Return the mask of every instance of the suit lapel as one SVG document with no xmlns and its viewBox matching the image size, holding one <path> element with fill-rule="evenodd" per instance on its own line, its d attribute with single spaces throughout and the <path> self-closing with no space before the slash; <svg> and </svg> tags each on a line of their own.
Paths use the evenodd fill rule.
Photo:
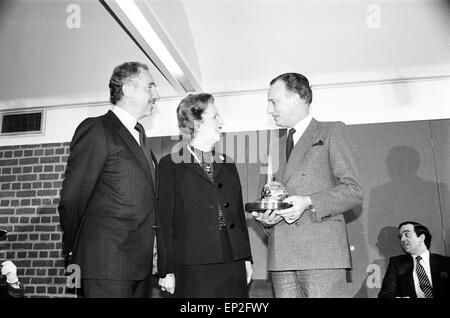
<svg viewBox="0 0 450 318">
<path fill-rule="evenodd" d="M 435 255 L 430 253 L 430 260 L 429 258 L 430 265 L 433 293 L 433 297 L 436 297 L 440 288 L 440 271 L 439 264 L 435 256 Z"/>
<path fill-rule="evenodd" d="M 209 182 L 210 182 L 210 180 L 203 170 L 203 169 L 191 153 L 187 148 L 188 147 L 183 147 L 180 151 L 180 155 L 181 155 L 183 159 L 182 161 L 182 165 L 198 174 L 199 175 Z M 213 168 L 216 168 L 215 164 Z"/>
<path fill-rule="evenodd" d="M 405 271 L 407 273 L 407 277 L 409 293 L 407 294 L 413 295 L 411 296 L 417 297 L 413 276 L 413 272 L 414 268 L 413 259 L 409 254 L 408 256 L 405 263 L 406 268 Z"/>
<path fill-rule="evenodd" d="M 144 169 L 147 176 L 151 179 L 150 167 L 146 157 L 144 153 L 137 142 L 128 130 L 122 123 L 115 115 L 112 111 L 108 111 L 108 115 L 115 126 L 117 127 L 119 136 L 123 139 L 125 143 L 130 149 L 137 159 L 138 161 Z"/>
<path fill-rule="evenodd" d="M 311 147 L 315 139 L 320 132 L 318 122 L 313 118 L 305 131 L 293 149 L 289 159 L 287 162 L 285 171 L 284 176 L 281 183 L 285 184 L 293 172 L 295 167 L 300 163 L 305 154 Z"/>
<path fill-rule="evenodd" d="M 153 182 L 154 182 L 155 192 L 157 198 L 158 196 L 158 181 L 157 183 L 158 177 L 158 164 L 157 159 L 152 150 L 150 150 L 151 155 L 152 159 L 155 169 L 155 174 Z"/>
</svg>

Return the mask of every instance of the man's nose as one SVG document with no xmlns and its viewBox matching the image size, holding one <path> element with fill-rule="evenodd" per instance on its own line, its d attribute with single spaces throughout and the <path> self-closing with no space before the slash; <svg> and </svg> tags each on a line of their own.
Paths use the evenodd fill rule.
<svg viewBox="0 0 450 318">
<path fill-rule="evenodd" d="M 160 98 L 160 96 L 156 88 L 153 88 L 152 94 L 152 98 L 155 100 L 159 100 Z"/>
</svg>

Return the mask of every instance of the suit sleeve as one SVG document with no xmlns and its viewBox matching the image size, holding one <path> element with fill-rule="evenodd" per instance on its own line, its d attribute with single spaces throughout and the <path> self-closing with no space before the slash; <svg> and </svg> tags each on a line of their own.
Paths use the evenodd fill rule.
<svg viewBox="0 0 450 318">
<path fill-rule="evenodd" d="M 247 222 L 245 214 L 243 201 L 242 192 L 242 188 L 239 176 L 236 165 L 232 163 L 233 170 L 238 182 L 239 186 L 239 194 L 240 192 L 239 199 L 240 202 L 239 207 L 240 211 L 239 212 L 240 221 L 242 228 L 243 232 L 245 233 L 245 237 L 249 247 L 250 243 L 249 236 Z M 251 254 L 250 253 L 250 257 L 245 260 L 249 261 L 253 263 L 253 262 Z"/>
<path fill-rule="evenodd" d="M 70 154 L 68 160 L 60 197 L 60 202 L 58 208 L 63 235 L 63 252 L 66 257 L 73 251 L 75 242 L 79 231 L 84 214 L 97 181 L 102 171 L 107 155 L 107 144 L 104 130 L 100 122 L 94 119 L 87 119 L 79 125 L 75 133 L 70 146 Z"/>
<path fill-rule="evenodd" d="M 320 222 L 327 218 L 346 212 L 362 202 L 363 195 L 360 183 L 360 178 L 356 163 L 354 159 L 350 136 L 343 123 L 337 123 L 330 132 L 329 145 L 329 155 L 330 169 L 336 183 L 333 187 L 314 193 L 310 197 L 316 213 L 312 213 L 316 222 Z"/>
<path fill-rule="evenodd" d="M 174 273 L 175 269 L 174 261 L 173 242 L 173 222 L 176 196 L 175 195 L 176 191 L 174 165 L 170 156 L 162 158 L 158 166 L 158 191 L 159 193 L 157 211 L 159 222 L 160 230 L 162 234 L 165 247 L 165 258 L 163 259 L 158 258 L 159 262 L 158 267 L 158 272 L 161 277 L 163 277 L 168 273 Z"/>
<path fill-rule="evenodd" d="M 378 298 L 395 298 L 397 294 L 397 270 L 391 258 L 388 266 L 385 276 L 384 276 L 381 289 L 378 295 Z"/>
</svg>

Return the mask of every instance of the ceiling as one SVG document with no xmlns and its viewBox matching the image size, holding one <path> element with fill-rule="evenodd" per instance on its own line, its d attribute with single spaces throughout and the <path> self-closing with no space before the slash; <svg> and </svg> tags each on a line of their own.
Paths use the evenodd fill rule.
<svg viewBox="0 0 450 318">
<path fill-rule="evenodd" d="M 377 1 L 375 8 L 372 1 L 336 0 L 312 1 L 306 0 L 135 0 L 148 4 L 172 47 L 199 82 L 201 90 L 217 94 L 229 94 L 267 89 L 269 80 L 281 73 L 293 71 L 305 74 L 314 85 L 436 76 L 450 76 L 450 0 L 434 0 Z M 0 5 L 0 109 L 93 102 L 108 101 L 107 83 L 114 66 L 126 60 L 137 60 L 152 64 L 148 58 L 100 2 L 96 0 L 1 0 Z M 157 69 L 152 68 L 162 98 L 177 97 L 181 95 Z M 69 8 L 73 3 L 80 7 L 80 28 L 69 28 L 71 12 Z"/>
</svg>

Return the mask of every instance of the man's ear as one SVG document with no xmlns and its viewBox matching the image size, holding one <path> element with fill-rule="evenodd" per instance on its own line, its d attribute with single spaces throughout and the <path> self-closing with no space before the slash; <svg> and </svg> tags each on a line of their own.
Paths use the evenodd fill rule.
<svg viewBox="0 0 450 318">
<path fill-rule="evenodd" d="M 425 234 L 421 234 L 419 237 L 419 239 L 423 240 L 421 241 L 425 243 Z"/>
<path fill-rule="evenodd" d="M 126 97 L 131 97 L 134 91 L 134 88 L 129 83 L 125 83 L 127 84 L 122 85 L 122 89 L 123 93 Z"/>
<path fill-rule="evenodd" d="M 295 93 L 292 93 L 291 98 L 294 104 L 296 104 L 296 105 L 300 103 L 301 101 L 301 99 L 299 95 Z"/>
</svg>

